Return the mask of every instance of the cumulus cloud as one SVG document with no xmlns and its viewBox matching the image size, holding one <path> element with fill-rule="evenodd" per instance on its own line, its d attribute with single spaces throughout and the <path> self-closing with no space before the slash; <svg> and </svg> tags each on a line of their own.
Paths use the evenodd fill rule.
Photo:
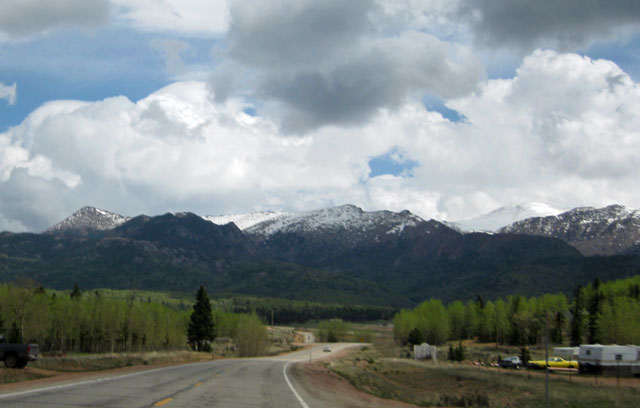
<svg viewBox="0 0 640 408">
<path fill-rule="evenodd" d="M 225 60 L 214 73 L 210 83 L 217 101 L 223 101 L 230 96 L 242 95 L 258 103 L 263 114 L 276 118 L 286 132 L 301 133 L 328 125 L 352 125 L 364 123 L 381 108 L 396 108 L 411 98 L 430 92 L 445 98 L 467 94 L 484 75 L 483 69 L 467 47 L 442 41 L 433 35 L 394 25 L 392 32 L 379 32 L 375 18 L 386 11 L 372 0 L 361 0 L 346 2 L 335 0 L 319 2 L 309 0 L 301 1 L 279 0 L 266 4 L 262 2 L 235 2 L 231 8 L 230 26 L 225 38 L 226 50 L 219 52 Z"/>
<path fill-rule="evenodd" d="M 15 83 L 10 86 L 6 85 L 1 82 L 0 83 L 0 99 L 6 99 L 8 104 L 10 105 L 14 105 L 16 101 L 17 95 L 17 84 Z"/>
<path fill-rule="evenodd" d="M 228 22 L 228 8 L 226 0 L 209 0 L 205 1 L 195 0 L 111 0 L 116 6 L 115 15 L 117 19 L 140 30 L 147 31 L 158 31 L 177 32 L 183 35 L 205 37 L 221 35 L 227 28 Z"/>
<path fill-rule="evenodd" d="M 267 209 L 304 210 L 352 202 L 367 209 L 410 210 L 423 217 L 454 220 L 472 217 L 507 203 L 542 201 L 560 208 L 618 203 L 635 206 L 640 202 L 637 174 L 640 151 L 640 86 L 611 61 L 548 51 L 537 51 L 526 57 L 513 78 L 485 80 L 474 94 L 447 100 L 447 105 L 467 118 L 464 122 L 452 122 L 411 99 L 393 108 L 381 108 L 365 123 L 355 126 L 326 126 L 296 138 L 285 135 L 275 121 L 244 113 L 246 106 L 241 98 L 228 98 L 224 104 L 211 101 L 206 82 L 177 82 L 135 103 L 122 96 L 95 102 L 53 101 L 33 112 L 24 122 L 0 135 L 0 166 L 1 225 L 22 226 L 31 230 L 43 230 L 87 203 L 128 215 L 190 210 L 204 215 Z M 370 177 L 369 160 L 395 150 L 403 152 L 403 159 L 416 163 L 410 174 Z"/>
<path fill-rule="evenodd" d="M 636 30 L 640 24 L 640 3 L 634 0 L 592 0 L 586 1 L 564 0 L 456 0 L 460 2 L 456 15 L 470 23 L 478 42 L 491 47 L 510 47 L 528 50 L 539 46 L 554 47 L 564 50 L 571 50 L 586 46 L 595 41 L 611 39 L 624 26 L 633 26 Z"/>
<path fill-rule="evenodd" d="M 19 39 L 60 27 L 84 27 L 91 28 L 107 23 L 109 16 L 109 0 L 96 0 L 92 1 L 80 0 L 50 0 L 46 1 L 34 0 L 5 0 L 0 3 L 0 39 Z"/>
</svg>

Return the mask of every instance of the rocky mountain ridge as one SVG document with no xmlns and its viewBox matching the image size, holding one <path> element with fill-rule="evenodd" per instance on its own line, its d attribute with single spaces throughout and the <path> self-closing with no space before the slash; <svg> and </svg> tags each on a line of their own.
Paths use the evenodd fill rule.
<svg viewBox="0 0 640 408">
<path fill-rule="evenodd" d="M 583 255 L 608 255 L 638 252 L 640 244 L 640 210 L 617 205 L 612 205 L 601 208 L 583 207 L 573 209 L 555 216 L 529 218 L 500 229 L 499 233 L 534 235 L 558 238 L 577 248 Z"/>
<path fill-rule="evenodd" d="M 132 218 L 90 206 L 83 207 L 67 218 L 44 231 L 46 233 L 69 233 L 77 235 L 86 235 L 94 231 L 104 231 L 111 230 L 121 225 Z"/>
<path fill-rule="evenodd" d="M 53 234 L 0 234 L 0 283 L 26 277 L 33 279 L 48 287 L 64 289 L 78 283 L 85 288 L 130 288 L 179 291 L 190 291 L 204 283 L 212 292 L 309 300 L 317 300 L 403 307 L 430 297 L 446 300 L 482 297 L 488 299 L 515 293 L 531 296 L 552 290 L 570 293 L 577 284 L 586 284 L 598 276 L 602 279 L 614 279 L 637 273 L 640 267 L 640 256 L 585 257 L 573 247 L 555 238 L 514 234 L 460 233 L 435 220 L 425 221 L 408 212 L 366 212 L 354 206 L 342 206 L 277 221 L 278 229 L 272 220 L 263 226 L 269 234 L 249 233 L 257 224 L 242 231 L 234 224 L 217 225 L 191 213 L 169 213 L 159 216 L 138 216 L 110 230 L 96 231 L 80 238 L 69 233 Z"/>
<path fill-rule="evenodd" d="M 581 207 L 553 215 L 542 215 L 558 211 L 546 204 L 530 203 L 531 204 L 503 207 L 463 224 L 433 221 L 427 221 L 407 211 L 398 212 L 384 211 L 365 211 L 353 205 L 347 205 L 310 211 L 296 212 L 259 212 L 222 216 L 210 216 L 198 217 L 218 225 L 235 224 L 238 229 L 258 242 L 270 242 L 269 247 L 279 247 L 283 250 L 295 240 L 303 240 L 310 245 L 330 247 L 337 251 L 369 242 L 383 242 L 391 238 L 405 235 L 407 230 L 420 226 L 425 231 L 430 230 L 426 225 L 443 225 L 462 233 L 474 232 L 474 227 L 501 234 L 521 234 L 557 238 L 575 247 L 584 255 L 608 255 L 632 253 L 640 253 L 640 210 L 617 205 L 611 205 L 603 208 Z M 96 232 L 114 230 L 132 218 L 91 207 L 84 207 L 71 216 L 47 230 L 46 233 L 85 236 Z M 495 227 L 513 219 L 523 217 L 530 214 L 541 215 L 518 220 L 511 224 L 491 231 Z"/>
</svg>

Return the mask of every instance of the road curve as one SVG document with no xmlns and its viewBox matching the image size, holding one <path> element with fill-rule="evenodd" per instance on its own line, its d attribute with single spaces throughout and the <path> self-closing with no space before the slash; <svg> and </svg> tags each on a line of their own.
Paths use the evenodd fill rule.
<svg viewBox="0 0 640 408">
<path fill-rule="evenodd" d="M 329 354 L 322 351 L 323 345 L 317 345 L 312 348 L 282 356 L 264 358 L 220 360 L 154 369 L 128 374 L 82 381 L 11 393 L 0 394 L 0 407 L 165 407 L 169 408 L 188 407 L 290 407 L 313 408 L 323 406 L 323 402 L 313 400 L 309 394 L 300 395 L 293 380 L 288 374 L 288 368 L 291 363 L 321 358 Z M 355 345 L 343 343 L 331 345 L 333 352 Z"/>
</svg>

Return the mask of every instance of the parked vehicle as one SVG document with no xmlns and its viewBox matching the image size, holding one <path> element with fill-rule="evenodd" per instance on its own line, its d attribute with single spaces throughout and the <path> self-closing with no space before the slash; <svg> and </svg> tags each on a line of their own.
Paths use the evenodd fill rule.
<svg viewBox="0 0 640 408">
<path fill-rule="evenodd" d="M 510 356 L 503 359 L 498 362 L 498 364 L 503 368 L 508 368 L 521 369 L 519 368 L 523 366 L 523 363 L 519 356 Z"/>
<path fill-rule="evenodd" d="M 0 359 L 4 361 L 6 367 L 11 368 L 22 368 L 26 366 L 28 362 L 37 360 L 38 356 L 39 346 L 36 344 L 10 344 L 5 341 L 4 336 L 0 335 Z"/>
<path fill-rule="evenodd" d="M 552 355 L 563 358 L 566 360 L 577 361 L 579 356 L 579 347 L 554 347 L 553 350 Z"/>
<path fill-rule="evenodd" d="M 548 360 L 540 360 L 529 361 L 528 364 L 530 368 L 539 369 L 544 369 L 547 365 L 547 361 L 549 368 L 573 368 L 578 369 L 579 365 L 578 361 L 569 361 L 564 359 L 560 357 L 554 357 L 549 357 Z"/>
<path fill-rule="evenodd" d="M 330 345 L 326 345 L 323 347 L 323 351 L 326 352 L 330 352 L 332 351 Z"/>
<path fill-rule="evenodd" d="M 640 364 L 640 347 L 631 345 L 626 346 L 616 345 L 607 345 L 594 344 L 590 345 L 581 345 L 578 358 L 580 371 L 584 373 L 605 371 L 614 372 L 625 375 L 634 373 L 636 365 Z"/>
</svg>

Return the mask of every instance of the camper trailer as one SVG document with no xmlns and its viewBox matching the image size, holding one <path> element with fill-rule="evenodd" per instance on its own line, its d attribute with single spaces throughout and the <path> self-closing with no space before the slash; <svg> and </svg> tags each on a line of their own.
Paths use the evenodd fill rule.
<svg viewBox="0 0 640 408">
<path fill-rule="evenodd" d="M 595 344 L 591 345 L 581 345 L 579 349 L 579 354 L 578 359 L 580 372 L 585 373 L 596 373 L 603 372 L 618 373 L 624 375 L 628 375 L 632 374 L 632 370 L 640 363 L 640 347 L 636 346 L 606 345 Z"/>
</svg>

